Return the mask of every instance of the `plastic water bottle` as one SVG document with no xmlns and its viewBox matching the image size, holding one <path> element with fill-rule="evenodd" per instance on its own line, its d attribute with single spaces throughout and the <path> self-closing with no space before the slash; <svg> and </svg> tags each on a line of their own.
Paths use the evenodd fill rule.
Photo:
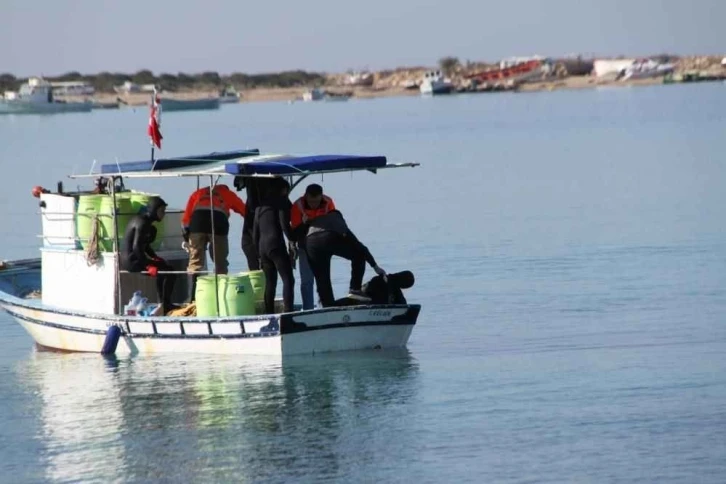
<svg viewBox="0 0 726 484">
<path fill-rule="evenodd" d="M 136 308 L 141 300 L 142 298 L 142 292 L 137 290 L 138 291 L 135 291 L 128 305 L 131 308 Z"/>
<path fill-rule="evenodd" d="M 135 291 L 132 297 L 128 303 L 125 308 L 125 314 L 130 315 L 137 315 L 136 309 L 138 305 L 142 298 L 142 294 L 141 291 Z"/>
<path fill-rule="evenodd" d="M 143 316 L 147 315 L 146 312 L 147 305 L 148 299 L 144 297 L 143 299 L 142 297 L 136 307 L 136 314 L 139 315 Z"/>
</svg>

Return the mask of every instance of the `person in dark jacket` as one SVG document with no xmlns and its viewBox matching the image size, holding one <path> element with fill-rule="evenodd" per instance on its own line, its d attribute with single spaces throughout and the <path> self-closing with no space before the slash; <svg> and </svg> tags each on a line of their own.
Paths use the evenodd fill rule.
<svg viewBox="0 0 726 484">
<path fill-rule="evenodd" d="M 379 267 L 367 247 L 361 243 L 348 227 L 340 211 L 334 210 L 326 214 L 315 218 L 303 224 L 307 226 L 306 251 L 318 290 L 320 301 L 323 307 L 327 307 L 335 305 L 331 279 L 331 260 L 333 256 L 339 256 L 351 261 L 351 277 L 349 287 L 349 297 L 356 298 L 364 298 L 361 288 L 367 262 L 379 276 L 386 276 L 385 271 Z"/>
<path fill-rule="evenodd" d="M 157 234 L 153 223 L 164 219 L 167 204 L 162 198 L 154 196 L 150 198 L 146 211 L 133 217 L 127 225 L 121 247 L 121 268 L 129 272 L 141 272 L 145 271 L 152 277 L 156 277 L 156 284 L 158 301 L 161 305 L 162 315 L 171 309 L 171 296 L 175 282 L 175 276 L 171 274 L 158 274 L 159 271 L 172 271 L 173 269 L 167 262 L 158 256 L 151 247 Z"/>
<path fill-rule="evenodd" d="M 290 217 L 289 185 L 284 179 L 276 179 L 267 192 L 259 207 L 256 208 L 254 217 L 253 238 L 257 252 L 260 256 L 261 266 L 265 276 L 265 289 L 264 298 L 266 314 L 273 314 L 278 272 L 283 283 L 283 297 L 284 311 L 289 312 L 293 311 L 294 297 L 294 279 L 291 259 L 288 254 L 285 237 L 291 240 Z"/>
</svg>

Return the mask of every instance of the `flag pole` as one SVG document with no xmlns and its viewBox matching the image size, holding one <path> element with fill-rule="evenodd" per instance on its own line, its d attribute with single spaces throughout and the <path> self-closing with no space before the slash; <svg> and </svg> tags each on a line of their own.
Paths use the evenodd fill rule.
<svg viewBox="0 0 726 484">
<path fill-rule="evenodd" d="M 155 117 L 156 115 L 156 111 L 157 107 L 156 105 L 156 101 L 157 93 L 155 85 L 152 93 L 151 106 L 151 110 L 154 114 Z M 154 137 L 150 137 L 151 149 L 151 160 L 152 164 L 154 163 L 155 149 Z"/>
</svg>

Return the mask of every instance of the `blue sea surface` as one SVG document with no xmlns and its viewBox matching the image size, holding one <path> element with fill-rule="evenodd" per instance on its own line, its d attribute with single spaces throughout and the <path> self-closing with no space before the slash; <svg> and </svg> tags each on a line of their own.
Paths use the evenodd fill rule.
<svg viewBox="0 0 726 484">
<path fill-rule="evenodd" d="M 412 270 L 417 280 L 406 296 L 424 307 L 406 350 L 344 353 L 280 359 L 212 356 L 140 356 L 108 360 L 94 354 L 64 354 L 38 351 L 25 331 L 6 314 L 0 315 L 0 482 L 540 482 L 724 482 L 726 475 L 726 183 L 726 90 L 722 83 L 694 85 L 356 100 L 343 103 L 243 103 L 208 112 L 163 113 L 163 157 L 245 148 L 276 152 L 385 154 L 392 161 L 417 161 L 421 167 L 310 178 L 304 182 L 321 182 L 357 234 L 387 271 Z M 88 173 L 92 165 L 144 159 L 149 153 L 146 108 L 50 116 L 7 116 L 0 118 L 2 260 L 38 256 L 40 226 L 37 201 L 29 193 L 34 184 L 53 189 L 60 179 L 69 189 L 85 182 L 65 178 L 70 173 Z M 161 193 L 173 206 L 182 207 L 197 182 L 186 180 L 133 182 L 133 188 Z M 232 218 L 231 270 L 245 268 L 239 242 L 242 219 Z M 347 289 L 349 263 L 336 260 L 333 276 L 337 296 Z"/>
</svg>

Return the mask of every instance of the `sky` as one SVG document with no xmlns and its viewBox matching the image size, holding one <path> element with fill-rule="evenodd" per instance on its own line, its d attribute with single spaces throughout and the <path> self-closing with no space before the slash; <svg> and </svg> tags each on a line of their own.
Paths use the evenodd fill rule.
<svg viewBox="0 0 726 484">
<path fill-rule="evenodd" d="M 341 72 L 351 69 L 382 69 L 403 66 L 435 66 L 443 56 L 454 56 L 462 60 L 493 61 L 512 56 L 581 54 L 600 56 L 656 54 L 660 53 L 726 55 L 726 0 L 370 0 L 362 1 L 308 0 L 304 1 L 186 0 L 1 0 L 0 71 L 22 76 L 37 75 L 52 76 L 75 70 L 88 74 L 106 71 L 131 73 L 146 68 L 158 73 L 217 71 L 223 75 L 235 72 L 256 73 L 298 69 L 325 72 Z"/>
</svg>

